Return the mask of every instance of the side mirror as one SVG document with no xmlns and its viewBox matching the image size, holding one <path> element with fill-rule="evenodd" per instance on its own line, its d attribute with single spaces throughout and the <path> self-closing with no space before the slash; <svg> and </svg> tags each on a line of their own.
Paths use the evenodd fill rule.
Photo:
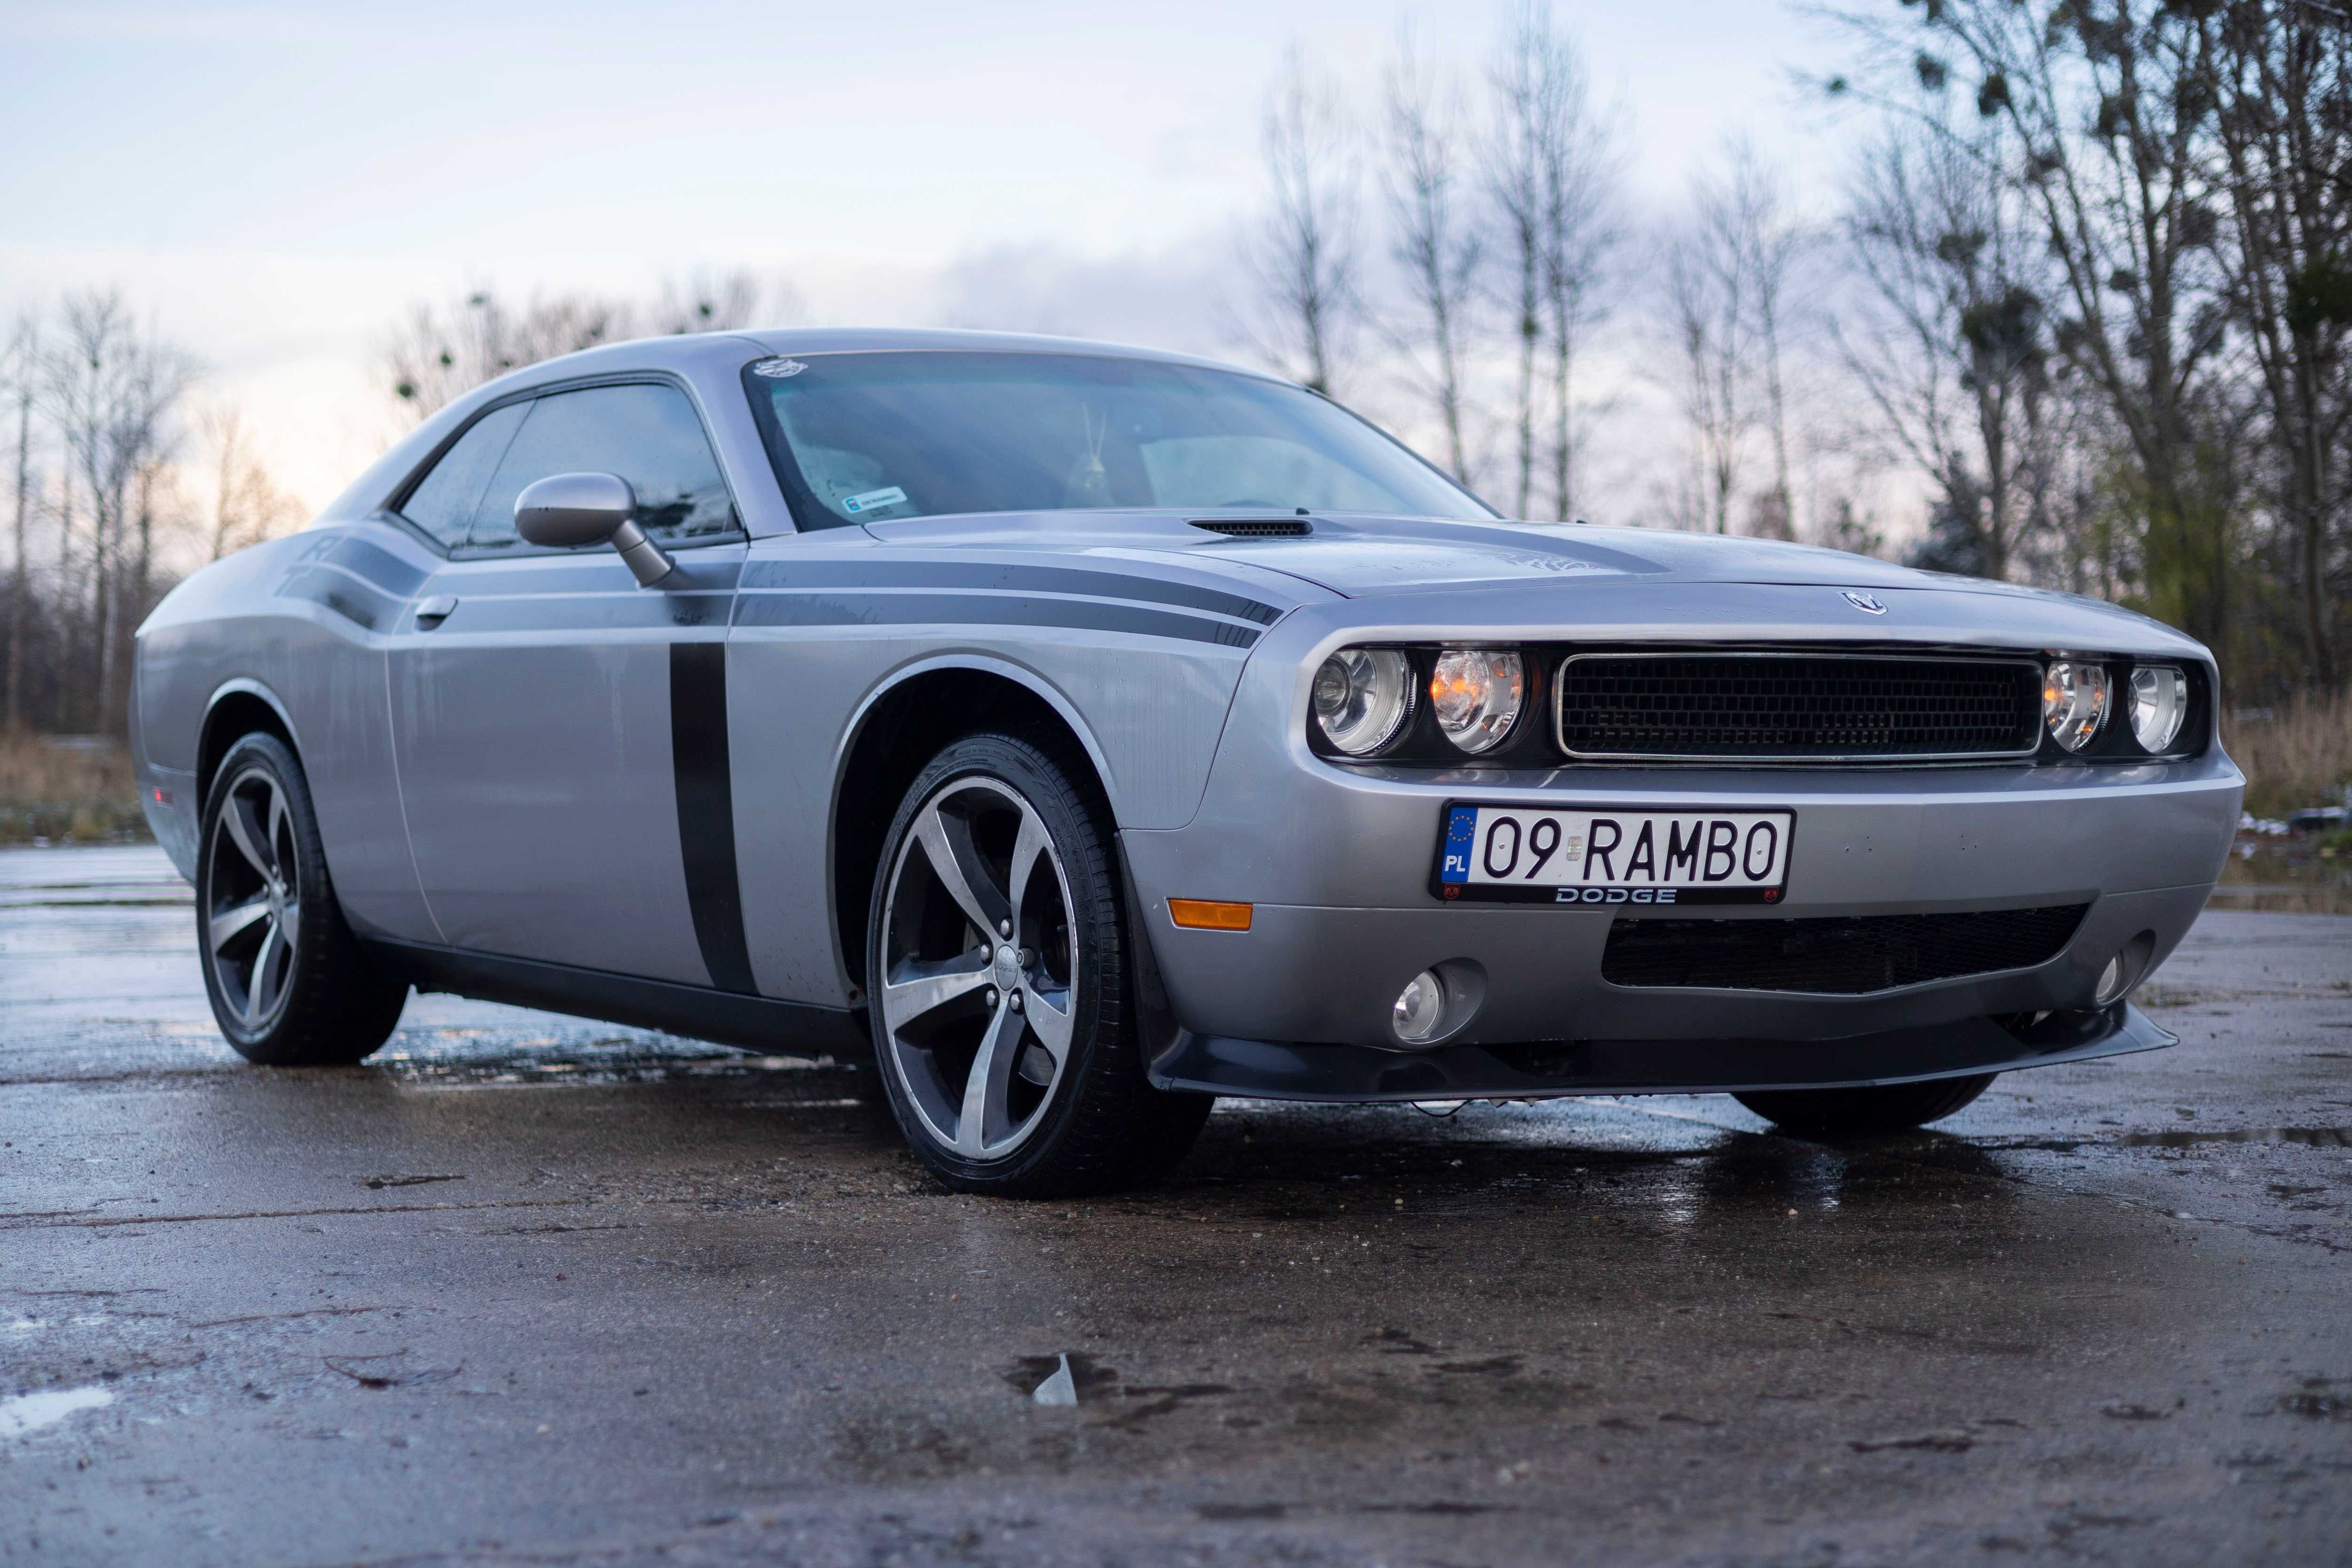
<svg viewBox="0 0 2352 1568">
<path fill-rule="evenodd" d="M 582 472 L 551 476 L 527 486 L 516 499 L 515 516 L 519 533 L 527 542 L 540 546 L 571 549 L 610 542 L 641 585 L 653 586 L 674 571 L 674 562 L 644 533 L 635 520 L 636 500 L 628 480 L 608 473 Z"/>
</svg>

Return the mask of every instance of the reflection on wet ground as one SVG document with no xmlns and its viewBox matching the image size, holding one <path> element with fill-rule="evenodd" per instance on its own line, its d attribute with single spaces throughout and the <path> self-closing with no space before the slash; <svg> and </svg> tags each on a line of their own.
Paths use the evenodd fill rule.
<svg viewBox="0 0 2352 1568">
<path fill-rule="evenodd" d="M 2352 1148 L 2352 1128 L 2265 1128 L 2208 1131 L 2168 1131 L 2125 1135 L 2114 1141 L 2121 1146 L 2185 1148 L 2209 1142 L 2284 1142 L 2316 1147 Z"/>
<path fill-rule="evenodd" d="M 209 1563 L 1474 1563 L 2340 1561 L 2352 1531 L 2352 921 L 2211 912 L 2146 994 L 2180 1049 L 2012 1076 L 1937 1131 L 1837 1146 L 1778 1136 L 1727 1100 L 1700 1096 L 1414 1110 L 1224 1104 L 1192 1160 L 1160 1187 L 1084 1203 L 1006 1205 L 942 1194 L 896 1144 L 862 1064 L 781 1050 L 755 1058 L 651 1033 L 446 998 L 416 998 L 388 1050 L 358 1069 L 267 1071 L 240 1065 L 212 1033 L 194 970 L 190 910 L 151 850 L 0 855 L 0 1561 Z"/>
<path fill-rule="evenodd" d="M 2315 838 L 2306 836 L 2291 838 L 2242 838 L 2224 865 L 2221 882 L 2212 896 L 2211 908 L 2270 912 L 2352 915 L 2352 855 L 2323 851 Z"/>
</svg>

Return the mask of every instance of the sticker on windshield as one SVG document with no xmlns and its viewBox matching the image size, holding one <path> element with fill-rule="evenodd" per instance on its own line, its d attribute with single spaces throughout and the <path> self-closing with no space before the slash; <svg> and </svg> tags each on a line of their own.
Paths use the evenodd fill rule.
<svg viewBox="0 0 2352 1568">
<path fill-rule="evenodd" d="M 841 504 L 847 512 L 854 514 L 906 502 L 908 498 L 902 488 L 888 487 L 845 498 Z"/>
<path fill-rule="evenodd" d="M 782 379 L 799 374 L 807 368 L 804 363 L 789 358 L 762 361 L 753 365 L 753 373 L 765 378 Z"/>
</svg>

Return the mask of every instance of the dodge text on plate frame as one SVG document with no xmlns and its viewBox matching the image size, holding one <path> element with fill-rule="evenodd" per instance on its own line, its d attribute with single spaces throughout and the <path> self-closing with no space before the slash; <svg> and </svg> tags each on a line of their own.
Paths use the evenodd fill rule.
<svg viewBox="0 0 2352 1568">
<path fill-rule="evenodd" d="M 195 886 L 203 972 L 224 1034 L 257 1062 L 353 1062 L 385 1040 L 412 987 L 515 1002 L 748 1046 L 867 1058 L 911 1146 L 942 1180 L 971 1192 L 1064 1194 L 1145 1179 L 1180 1159 L 1218 1094 L 1343 1101 L 1724 1090 L 1780 1122 L 1834 1131 L 1916 1125 L 1958 1110 L 2000 1071 L 2169 1044 L 2128 1000 L 2199 913 L 2229 846 L 2243 782 L 2217 740 L 2213 661 L 2192 639 L 2110 605 L 1765 541 L 1509 521 L 1372 426 L 1295 384 L 1191 358 L 1070 341 L 962 333 L 814 330 L 669 338 L 604 347 L 517 371 L 437 411 L 301 531 L 192 575 L 140 629 L 131 730 L 142 798 L 158 837 Z"/>
</svg>

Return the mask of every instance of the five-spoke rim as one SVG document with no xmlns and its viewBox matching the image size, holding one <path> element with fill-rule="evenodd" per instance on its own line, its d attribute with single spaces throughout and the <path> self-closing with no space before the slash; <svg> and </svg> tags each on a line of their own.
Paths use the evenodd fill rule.
<svg viewBox="0 0 2352 1568">
<path fill-rule="evenodd" d="M 203 937 L 219 994 L 243 1030 L 257 1033 L 268 1026 L 283 1010 L 290 990 L 302 913 L 294 822 L 283 787 L 268 771 L 256 767 L 240 773 L 228 787 L 207 843 L 208 874 Z"/>
<path fill-rule="evenodd" d="M 923 804 L 894 864 L 883 919 L 879 995 L 887 1036 L 885 1056 L 916 1113 L 937 1142 L 966 1160 L 992 1161 L 1009 1157 L 1037 1131 L 1069 1061 L 1076 998 L 1076 942 L 1066 874 L 1050 835 L 1034 809 L 1012 786 L 987 776 L 967 776 L 948 783 Z"/>
</svg>

